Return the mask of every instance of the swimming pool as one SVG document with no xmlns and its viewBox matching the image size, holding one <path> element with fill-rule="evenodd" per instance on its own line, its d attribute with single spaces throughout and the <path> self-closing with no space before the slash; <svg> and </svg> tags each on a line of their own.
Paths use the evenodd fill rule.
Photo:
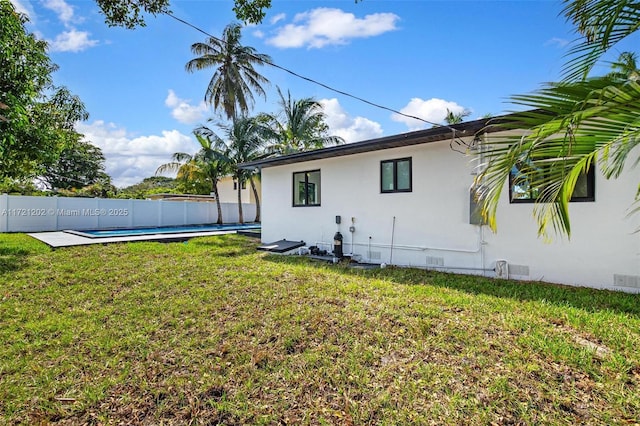
<svg viewBox="0 0 640 426">
<path fill-rule="evenodd" d="M 80 231 L 74 230 L 65 230 L 64 232 L 89 238 L 98 238 L 119 237 L 162 234 L 175 234 L 222 231 L 234 231 L 257 230 L 261 228 L 261 224 L 225 224 L 221 225 L 215 224 L 206 224 L 204 225 L 194 225 L 172 226 L 154 227 L 132 228 L 124 228 L 97 230 L 84 230 Z"/>
</svg>

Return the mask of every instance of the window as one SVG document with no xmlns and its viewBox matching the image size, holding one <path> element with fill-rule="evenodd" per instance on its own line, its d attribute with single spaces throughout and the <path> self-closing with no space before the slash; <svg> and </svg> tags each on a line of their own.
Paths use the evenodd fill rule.
<svg viewBox="0 0 640 426">
<path fill-rule="evenodd" d="M 238 186 L 237 181 L 234 180 L 233 183 L 233 189 L 236 190 L 238 189 Z M 244 181 L 243 180 L 241 189 L 244 190 L 246 189 L 246 181 Z"/>
<path fill-rule="evenodd" d="M 304 206 L 320 206 L 320 170 L 313 170 L 293 173 L 293 207 Z"/>
<path fill-rule="evenodd" d="M 412 173 L 411 158 L 402 158 L 398 159 L 381 161 L 381 193 L 406 192 L 412 192 Z"/>
<path fill-rule="evenodd" d="M 544 188 L 531 186 L 527 177 L 530 173 L 545 173 L 544 169 L 538 168 L 528 167 L 525 173 L 522 169 L 515 166 L 511 171 L 509 179 L 510 189 L 510 203 L 533 203 L 541 194 Z M 592 166 L 586 173 L 581 174 L 577 180 L 570 202 L 584 202 L 595 201 L 595 167 Z"/>
</svg>

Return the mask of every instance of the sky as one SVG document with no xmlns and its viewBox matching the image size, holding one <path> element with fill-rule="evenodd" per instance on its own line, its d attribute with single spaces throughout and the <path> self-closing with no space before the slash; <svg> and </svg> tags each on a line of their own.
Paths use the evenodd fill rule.
<svg viewBox="0 0 640 426">
<path fill-rule="evenodd" d="M 573 28 L 561 14 L 562 4 L 559 0 L 503 1 L 467 0 L 361 0 L 274 0 L 262 24 L 246 26 L 242 31 L 242 43 L 270 56 L 275 64 L 331 87 L 394 110 L 420 117 L 432 123 L 442 123 L 448 109 L 456 113 L 470 111 L 469 120 L 521 109 L 508 101 L 511 95 L 533 92 L 547 82 L 560 80 L 570 43 L 576 38 Z M 201 124 L 211 126 L 222 119 L 203 99 L 214 68 L 188 74 L 184 65 L 196 56 L 189 50 L 193 43 L 206 41 L 205 35 L 167 16 L 147 16 L 147 25 L 131 30 L 107 26 L 94 0 L 9 0 L 30 19 L 27 29 L 49 43 L 49 56 L 60 67 L 53 75 L 55 85 L 65 86 L 82 99 L 91 117 L 75 127 L 87 140 L 101 148 L 106 158 L 106 170 L 117 187 L 129 186 L 155 174 L 157 167 L 170 161 L 174 152 L 195 153 L 199 147 L 191 132 Z M 296 99 L 310 97 L 322 102 L 331 133 L 352 142 L 387 136 L 433 126 L 373 106 L 268 65 L 257 70 L 269 80 L 266 99 L 257 97 L 251 114 L 278 112 L 278 88 Z M 171 0 L 172 14 L 219 38 L 225 26 L 235 21 L 232 0 Z"/>
</svg>

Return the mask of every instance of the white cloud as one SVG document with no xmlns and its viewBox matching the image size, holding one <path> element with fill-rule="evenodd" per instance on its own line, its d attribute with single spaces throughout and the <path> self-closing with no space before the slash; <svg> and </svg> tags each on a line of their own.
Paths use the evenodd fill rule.
<svg viewBox="0 0 640 426">
<path fill-rule="evenodd" d="M 267 43 L 282 48 L 292 48 L 306 46 L 310 48 L 320 48 L 327 45 L 345 44 L 350 40 L 356 38 L 364 38 L 374 36 L 397 29 L 396 24 L 399 19 L 397 15 L 390 13 L 379 13 L 367 15 L 363 18 L 358 18 L 339 9 L 329 8 L 318 8 L 295 16 L 292 24 L 288 24 L 278 29 L 275 36 L 267 40 Z"/>
<path fill-rule="evenodd" d="M 273 25 L 285 19 L 286 18 L 286 14 L 285 13 L 281 13 L 276 15 L 270 19 L 270 23 Z"/>
<path fill-rule="evenodd" d="M 408 104 L 399 111 L 402 113 L 420 118 L 429 122 L 428 124 L 422 121 L 397 114 L 394 114 L 390 117 L 395 121 L 406 124 L 410 130 L 416 130 L 432 126 L 429 123 L 442 123 L 447 115 L 447 110 L 457 114 L 464 112 L 466 109 L 454 102 L 436 98 L 425 100 L 418 98 L 412 98 Z"/>
<path fill-rule="evenodd" d="M 86 140 L 99 147 L 105 156 L 106 171 L 112 178 L 113 184 L 118 187 L 125 187 L 139 182 L 146 178 L 154 175 L 157 168 L 161 165 L 171 161 L 172 154 L 176 152 L 196 153 L 198 146 L 194 139 L 175 130 L 163 131 L 161 135 L 138 136 L 129 135 L 125 128 L 120 128 L 113 123 L 107 123 L 101 120 L 97 120 L 90 124 L 86 123 L 76 123 L 76 130 L 84 135 Z"/>
<path fill-rule="evenodd" d="M 545 42 L 545 46 L 555 46 L 559 48 L 563 48 L 567 46 L 570 42 L 571 41 L 562 38 L 554 37 Z"/>
<path fill-rule="evenodd" d="M 363 117 L 351 117 L 346 113 L 335 97 L 331 99 L 322 99 L 319 101 L 322 105 L 326 116 L 325 121 L 329 126 L 331 135 L 335 135 L 344 138 L 347 143 L 376 138 L 382 136 L 383 132 L 380 124 Z"/>
<path fill-rule="evenodd" d="M 209 112 L 209 108 L 203 100 L 197 105 L 191 105 L 189 100 L 182 99 L 177 96 L 173 90 L 169 89 L 168 95 L 164 102 L 166 106 L 172 109 L 171 114 L 176 120 L 184 124 L 194 124 L 200 122 L 204 119 L 206 113 Z"/>
<path fill-rule="evenodd" d="M 73 18 L 74 12 L 73 7 L 65 2 L 64 0 L 43 0 L 43 6 L 55 12 L 60 20 L 62 22 L 66 25 L 70 23 Z"/>
<path fill-rule="evenodd" d="M 98 44 L 98 41 L 90 39 L 90 33 L 86 31 L 78 31 L 71 23 L 83 21 L 74 14 L 74 8 L 64 0 L 42 0 L 42 5 L 46 8 L 54 12 L 67 30 L 57 35 L 54 40 L 48 39 L 47 41 L 51 52 L 79 52 L 85 50 Z"/>
<path fill-rule="evenodd" d="M 55 52 L 78 52 L 94 46 L 98 44 L 98 40 L 90 40 L 90 33 L 85 31 L 78 31 L 75 29 L 70 29 L 72 30 L 62 32 L 53 40 L 48 40 L 50 51 Z"/>
</svg>

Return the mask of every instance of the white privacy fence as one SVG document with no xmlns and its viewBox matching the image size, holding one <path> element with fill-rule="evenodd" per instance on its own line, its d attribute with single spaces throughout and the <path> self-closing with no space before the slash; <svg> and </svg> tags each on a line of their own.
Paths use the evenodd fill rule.
<svg viewBox="0 0 640 426">
<path fill-rule="evenodd" d="M 79 230 L 116 228 L 170 226 L 214 223 L 218 220 L 216 202 L 116 199 L 51 197 L 16 196 L 0 194 L 0 232 L 40 232 L 70 229 Z M 221 203 L 223 223 L 238 223 L 238 206 L 234 203 Z M 243 215 L 245 222 L 251 222 L 255 218 L 256 206 L 252 204 L 243 204 Z"/>
</svg>

